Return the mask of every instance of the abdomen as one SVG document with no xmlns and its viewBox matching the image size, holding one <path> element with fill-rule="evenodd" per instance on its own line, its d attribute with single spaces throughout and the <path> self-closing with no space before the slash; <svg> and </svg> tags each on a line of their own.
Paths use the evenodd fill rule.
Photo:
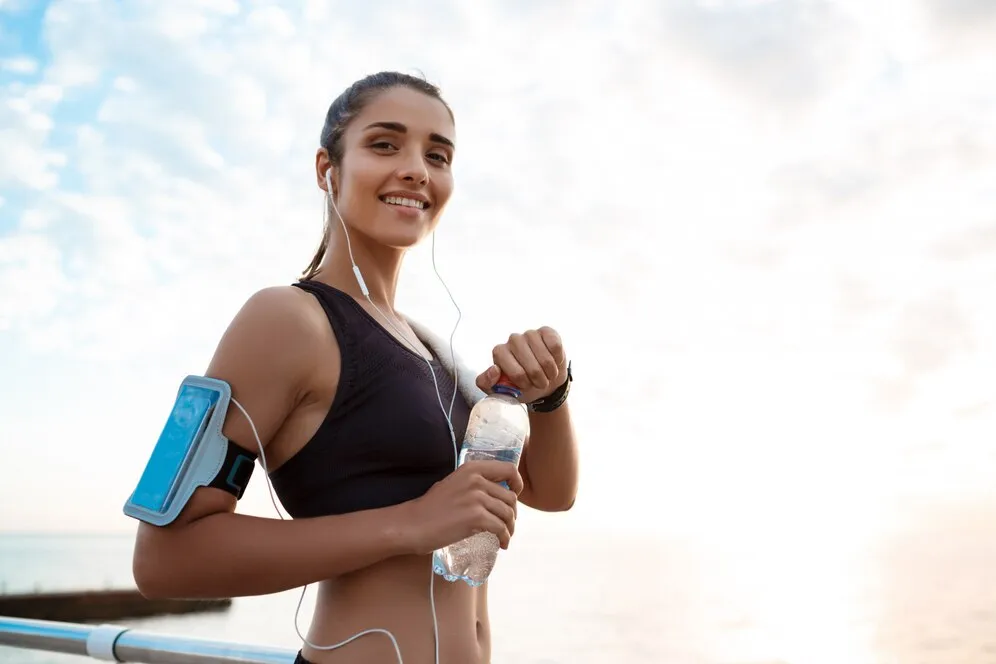
<svg viewBox="0 0 996 664">
<path fill-rule="evenodd" d="M 310 643 L 323 646 L 341 642 L 362 631 L 377 628 L 389 630 L 397 640 L 405 664 L 435 664 L 432 611 L 429 593 L 432 579 L 439 638 L 440 661 L 473 664 L 488 664 L 490 657 L 490 627 L 487 616 L 486 586 L 474 589 L 461 582 L 450 583 L 431 572 L 431 556 L 408 556 L 391 559 L 357 572 L 320 584 L 311 627 L 305 634 Z M 389 637 L 382 632 L 366 634 L 334 650 L 320 651 L 304 646 L 304 657 L 317 664 L 394 664 L 398 657 Z"/>
</svg>

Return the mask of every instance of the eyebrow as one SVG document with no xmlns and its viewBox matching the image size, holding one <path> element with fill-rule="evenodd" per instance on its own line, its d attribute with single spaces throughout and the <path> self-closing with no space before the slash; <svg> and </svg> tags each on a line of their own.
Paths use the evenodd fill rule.
<svg viewBox="0 0 996 664">
<path fill-rule="evenodd" d="M 380 128 L 403 134 L 407 133 L 407 128 L 404 124 L 397 122 L 374 122 L 364 128 L 364 131 L 374 128 Z M 455 149 L 453 141 L 437 133 L 431 133 L 429 137 L 431 141 L 445 145 Z"/>
</svg>

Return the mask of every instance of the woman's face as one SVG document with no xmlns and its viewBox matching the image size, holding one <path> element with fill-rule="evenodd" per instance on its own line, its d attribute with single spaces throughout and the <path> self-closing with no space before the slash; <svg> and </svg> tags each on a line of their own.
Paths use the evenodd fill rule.
<svg viewBox="0 0 996 664">
<path fill-rule="evenodd" d="M 352 118 L 343 136 L 343 158 L 340 165 L 332 170 L 336 207 L 349 228 L 362 233 L 380 244 L 397 248 L 406 248 L 414 245 L 434 229 L 453 189 L 451 166 L 454 154 L 455 128 L 449 112 L 441 101 L 402 86 L 375 93 L 358 115 Z M 324 189 L 324 172 L 319 172 L 320 178 Z"/>
</svg>

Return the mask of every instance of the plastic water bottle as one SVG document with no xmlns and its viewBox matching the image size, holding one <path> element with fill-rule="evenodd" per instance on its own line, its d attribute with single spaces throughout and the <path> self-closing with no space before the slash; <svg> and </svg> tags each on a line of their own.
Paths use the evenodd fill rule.
<svg viewBox="0 0 996 664">
<path fill-rule="evenodd" d="M 521 393 L 503 374 L 493 388 L 493 394 L 489 394 L 475 405 L 470 413 L 465 437 L 459 458 L 459 465 L 475 460 L 500 460 L 518 464 L 525 440 L 529 432 L 529 422 L 526 408 L 517 400 Z M 434 552 L 433 567 L 434 571 L 449 581 L 462 580 L 474 587 L 484 584 L 495 565 L 500 545 L 499 537 L 489 532 L 481 532 Z"/>
</svg>

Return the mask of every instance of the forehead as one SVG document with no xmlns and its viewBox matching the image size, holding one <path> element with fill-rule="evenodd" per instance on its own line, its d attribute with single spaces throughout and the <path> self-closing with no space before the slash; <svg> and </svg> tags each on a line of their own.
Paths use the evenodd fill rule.
<svg viewBox="0 0 996 664">
<path fill-rule="evenodd" d="M 446 107 L 441 101 L 421 92 L 402 87 L 395 87 L 378 93 L 370 99 L 351 124 L 358 131 L 375 122 L 394 122 L 404 124 L 410 134 L 421 135 L 438 134 L 455 141 L 455 126 Z"/>
</svg>

